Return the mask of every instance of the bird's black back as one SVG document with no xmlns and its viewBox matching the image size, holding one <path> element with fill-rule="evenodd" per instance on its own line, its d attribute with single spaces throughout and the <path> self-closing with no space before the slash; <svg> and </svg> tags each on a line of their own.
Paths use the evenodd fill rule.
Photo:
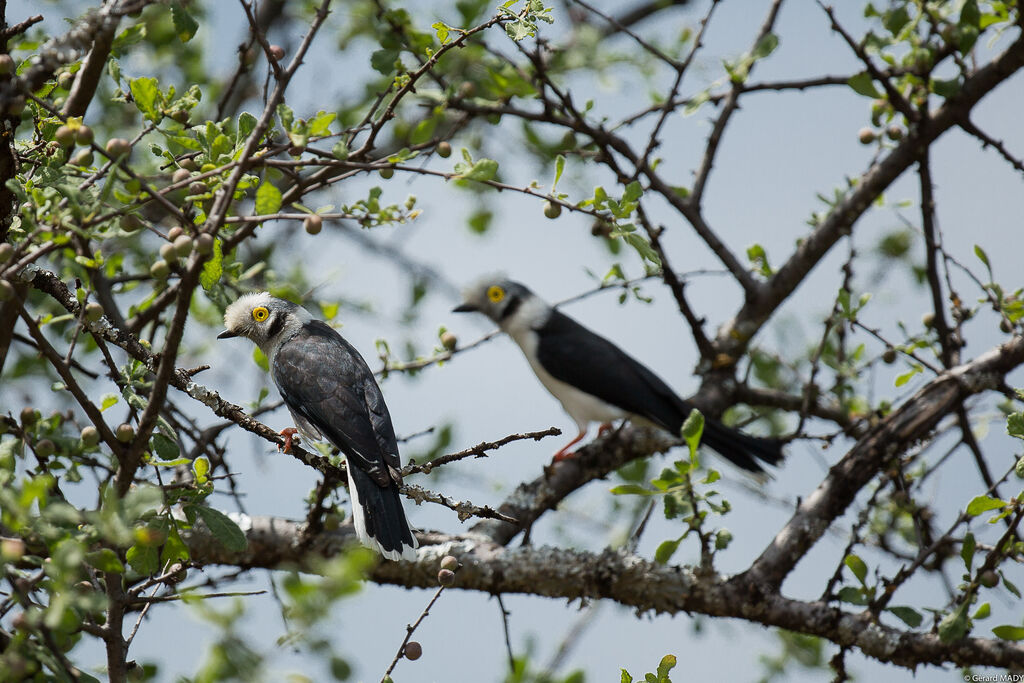
<svg viewBox="0 0 1024 683">
<path fill-rule="evenodd" d="M 297 334 L 282 344 L 275 357 L 272 371 L 274 379 L 287 405 L 296 413 L 304 417 L 345 454 L 349 464 L 369 474 L 379 486 L 389 486 L 394 478 L 390 470 L 397 471 L 400 467 L 398 446 L 388 409 L 372 373 L 359 353 L 331 327 L 322 321 L 314 320 L 305 324 Z"/>
<path fill-rule="evenodd" d="M 693 405 L 678 396 L 666 383 L 650 370 L 611 342 L 588 329 L 571 318 L 555 310 L 538 331 L 537 358 L 544 369 L 554 377 L 625 411 L 645 418 L 677 436 Z M 705 418 L 705 429 L 702 442 L 742 468 L 755 472 L 763 471 L 757 460 L 775 464 L 782 458 L 781 442 L 773 439 L 762 439 L 741 433 L 709 418 Z"/>
</svg>

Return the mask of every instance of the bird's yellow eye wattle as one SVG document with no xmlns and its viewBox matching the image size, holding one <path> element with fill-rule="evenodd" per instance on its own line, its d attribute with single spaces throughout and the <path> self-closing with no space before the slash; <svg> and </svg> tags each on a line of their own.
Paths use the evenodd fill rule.
<svg viewBox="0 0 1024 683">
<path fill-rule="evenodd" d="M 262 322 L 266 320 L 269 316 L 269 312 L 267 308 L 261 306 L 253 309 L 252 314 L 253 319 L 258 322 Z"/>
<path fill-rule="evenodd" d="M 505 291 L 502 287 L 496 285 L 490 286 L 487 291 L 487 298 L 493 303 L 500 303 L 505 297 Z"/>
</svg>

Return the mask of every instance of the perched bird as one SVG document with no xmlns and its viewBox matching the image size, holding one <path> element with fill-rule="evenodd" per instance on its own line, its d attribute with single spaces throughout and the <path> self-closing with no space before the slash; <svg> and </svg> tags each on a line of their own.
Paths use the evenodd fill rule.
<svg viewBox="0 0 1024 683">
<path fill-rule="evenodd" d="M 390 415 L 374 376 L 359 353 L 331 327 L 296 304 L 275 298 L 264 291 L 241 296 L 225 310 L 225 329 L 217 339 L 244 336 L 255 342 L 268 358 L 272 376 L 301 434 L 312 441 L 328 440 L 343 453 L 346 459 L 355 530 L 361 542 L 389 559 L 413 558 L 417 542 L 406 517 L 398 489 L 402 482 L 399 452 Z M 286 436 L 286 453 L 295 430 L 290 428 L 281 433 Z"/>
<path fill-rule="evenodd" d="M 577 424 L 579 434 L 554 455 L 555 461 L 570 457 L 569 449 L 585 437 L 589 422 L 600 422 L 606 430 L 615 419 L 640 417 L 677 435 L 693 406 L 679 397 L 653 372 L 612 343 L 552 307 L 520 283 L 500 278 L 487 278 L 465 290 L 464 301 L 454 312 L 481 312 L 498 324 L 519 346 L 538 378 Z M 780 441 L 749 436 L 706 417 L 702 442 L 741 468 L 756 473 L 764 472 L 760 462 L 776 465 L 783 457 Z"/>
</svg>

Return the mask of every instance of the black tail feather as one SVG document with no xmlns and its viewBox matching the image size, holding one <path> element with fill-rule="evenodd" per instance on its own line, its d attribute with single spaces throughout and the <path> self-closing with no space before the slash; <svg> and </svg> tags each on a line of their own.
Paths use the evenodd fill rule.
<svg viewBox="0 0 1024 683">
<path fill-rule="evenodd" d="M 709 447 L 739 467 L 755 473 L 765 472 L 761 464 L 777 465 L 784 457 L 783 449 L 784 442 L 778 439 L 751 436 L 729 427 L 715 420 L 706 417 L 701 444 Z"/>
<path fill-rule="evenodd" d="M 380 487 L 367 473 L 349 464 L 349 479 L 352 498 L 354 523 L 361 542 L 368 546 L 377 550 L 386 558 L 396 560 L 403 558 L 410 559 L 418 544 L 407 519 L 397 486 Z"/>
</svg>

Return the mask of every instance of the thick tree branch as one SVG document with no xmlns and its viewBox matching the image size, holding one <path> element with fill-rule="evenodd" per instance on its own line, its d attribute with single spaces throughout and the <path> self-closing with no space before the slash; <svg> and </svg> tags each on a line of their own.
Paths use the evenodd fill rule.
<svg viewBox="0 0 1024 683">
<path fill-rule="evenodd" d="M 493 543 L 476 533 L 459 536 L 421 532 L 417 559 L 413 562 L 380 562 L 369 577 L 379 583 L 426 588 L 436 586 L 437 565 L 444 555 L 455 555 L 461 564 L 454 587 L 490 594 L 518 593 L 571 600 L 608 599 L 643 612 L 674 614 L 682 612 L 736 618 L 825 638 L 843 647 L 856 647 L 869 657 L 912 669 L 921 664 L 938 665 L 1024 667 L 1024 645 L 994 639 L 968 638 L 944 644 L 936 634 L 895 629 L 880 623 L 865 614 L 852 614 L 819 601 L 805 602 L 760 592 L 755 584 L 742 578 L 730 580 L 718 574 L 696 573 L 688 567 L 658 564 L 627 552 L 608 550 L 598 554 L 546 547 L 525 546 L 511 549 Z M 271 517 L 244 517 L 239 520 L 249 540 L 248 550 L 233 554 L 202 530 L 194 530 L 187 539 L 194 560 L 202 564 L 223 564 L 246 568 L 298 567 L 308 571 L 318 558 L 334 556 L 355 539 L 350 527 L 320 534 L 303 544 L 302 524 Z"/>
</svg>

